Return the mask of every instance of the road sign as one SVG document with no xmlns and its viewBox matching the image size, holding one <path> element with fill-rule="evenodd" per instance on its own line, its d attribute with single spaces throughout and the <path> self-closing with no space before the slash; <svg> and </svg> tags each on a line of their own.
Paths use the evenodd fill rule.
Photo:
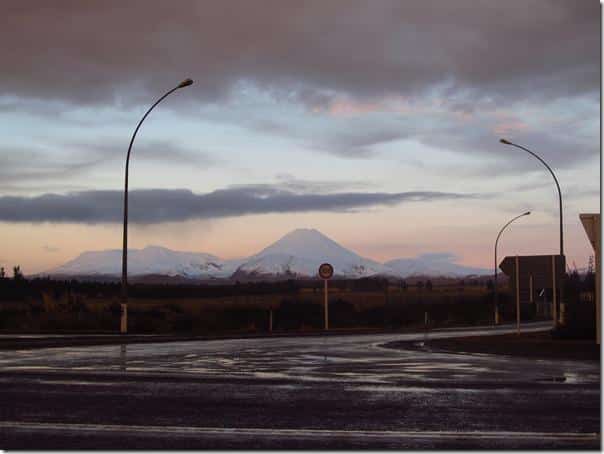
<svg viewBox="0 0 604 454">
<path fill-rule="evenodd" d="M 330 279 L 333 275 L 334 271 L 332 265 L 328 263 L 324 263 L 320 265 L 318 272 L 319 276 L 323 279 Z"/>
<path fill-rule="evenodd" d="M 552 289 L 552 313 L 554 326 L 558 323 L 558 295 L 561 291 L 561 286 L 564 278 L 565 262 L 565 257 L 560 255 L 533 255 L 529 256 L 509 256 L 504 258 L 499 267 L 510 279 L 510 289 L 516 296 L 518 304 L 534 304 L 534 288 L 539 288 Z"/>
</svg>

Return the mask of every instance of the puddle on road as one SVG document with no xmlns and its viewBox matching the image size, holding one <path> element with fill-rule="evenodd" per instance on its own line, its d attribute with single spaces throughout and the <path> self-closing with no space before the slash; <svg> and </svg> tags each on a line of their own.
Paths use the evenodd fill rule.
<svg viewBox="0 0 604 454">
<path fill-rule="evenodd" d="M 96 382 L 76 380 L 63 380 L 41 379 L 34 380 L 36 383 L 45 384 L 71 385 L 94 386 L 114 386 L 121 385 L 121 383 L 115 382 Z"/>
<path fill-rule="evenodd" d="M 0 354 L 0 369 L 5 370 L 65 370 L 145 372 L 185 372 L 199 376 L 246 377 L 287 379 L 296 381 L 393 384 L 403 380 L 423 380 L 427 382 L 469 379 L 486 382 L 521 379 L 527 382 L 573 384 L 599 382 L 599 365 L 574 362 L 567 363 L 544 360 L 529 360 L 481 355 L 462 356 L 439 352 L 391 350 L 379 347 L 385 342 L 399 340 L 403 337 L 390 335 L 386 337 L 347 337 L 340 343 L 321 344 L 316 340 L 279 339 L 261 340 L 248 349 L 250 341 L 239 341 L 195 342 L 164 344 L 130 345 L 126 349 L 119 346 L 106 347 L 87 347 L 20 351 Z"/>
<path fill-rule="evenodd" d="M 357 391 L 375 393 L 425 393 L 432 394 L 456 392 L 454 393 L 473 394 L 480 393 L 486 391 L 483 389 L 450 387 L 444 388 L 436 387 L 406 386 L 381 386 L 370 386 L 348 387 L 344 389 L 351 391 Z M 517 392 L 517 390 L 507 389 L 501 389 L 499 390 L 485 390 L 490 393 L 497 392 L 507 393 L 512 391 Z"/>
<path fill-rule="evenodd" d="M 574 373 L 565 373 L 564 375 L 566 383 L 573 383 L 571 384 L 577 383 L 581 380 L 580 379 L 578 375 Z"/>
<path fill-rule="evenodd" d="M 287 374 L 275 372 L 255 372 L 253 375 L 258 378 L 269 379 L 287 379 L 292 378 Z"/>
<path fill-rule="evenodd" d="M 566 382 L 566 377 L 564 376 L 555 376 L 551 377 L 541 377 L 534 380 L 540 383 L 562 383 Z"/>
</svg>

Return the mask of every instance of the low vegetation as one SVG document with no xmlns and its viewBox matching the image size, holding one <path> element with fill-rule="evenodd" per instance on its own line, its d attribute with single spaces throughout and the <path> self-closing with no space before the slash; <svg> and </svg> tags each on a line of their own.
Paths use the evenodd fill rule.
<svg viewBox="0 0 604 454">
<path fill-rule="evenodd" d="M 268 332 L 271 320 L 273 331 L 309 331 L 323 329 L 323 283 L 319 281 L 291 281 L 239 283 L 229 285 L 160 285 L 138 284 L 129 287 L 128 319 L 130 333 L 178 333 L 199 335 L 249 332 L 254 333 Z M 439 280 L 419 279 L 394 282 L 382 279 L 330 281 L 329 316 L 331 329 L 397 329 L 423 327 L 427 313 L 430 327 L 491 323 L 493 319 L 493 292 L 489 280 Z M 120 317 L 120 288 L 117 282 L 94 282 L 58 281 L 47 279 L 27 279 L 18 271 L 13 278 L 0 277 L 0 330 L 4 332 L 118 332 Z M 504 290 L 499 297 L 504 306 L 504 320 L 515 321 L 514 305 Z M 569 276 L 569 294 L 578 300 L 583 290 L 581 281 Z M 532 311 L 523 311 L 522 320 L 535 320 L 538 316 Z"/>
</svg>

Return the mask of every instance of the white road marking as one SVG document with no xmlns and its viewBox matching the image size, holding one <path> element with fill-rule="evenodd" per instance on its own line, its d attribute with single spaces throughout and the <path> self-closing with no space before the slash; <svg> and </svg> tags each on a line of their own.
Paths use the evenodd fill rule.
<svg viewBox="0 0 604 454">
<path fill-rule="evenodd" d="M 151 426 L 104 424 L 51 423 L 0 421 L 0 429 L 11 429 L 31 431 L 43 430 L 77 432 L 153 434 L 234 436 L 238 435 L 276 437 L 324 437 L 332 438 L 336 437 L 357 438 L 388 439 L 502 439 L 528 440 L 535 439 L 558 441 L 598 441 L 600 433 L 546 432 L 481 431 L 408 431 L 386 430 L 382 431 L 366 430 L 295 429 L 247 428 L 194 427 L 186 426 Z"/>
</svg>

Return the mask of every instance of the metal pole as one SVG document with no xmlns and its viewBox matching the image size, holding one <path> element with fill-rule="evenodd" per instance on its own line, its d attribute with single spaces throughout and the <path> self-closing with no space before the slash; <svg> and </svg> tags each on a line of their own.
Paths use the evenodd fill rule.
<svg viewBox="0 0 604 454">
<path fill-rule="evenodd" d="M 515 284 L 516 290 L 516 309 L 517 329 L 517 333 L 519 336 L 520 332 L 520 304 L 519 281 L 519 258 L 516 254 L 515 263 L 515 276 L 516 286 Z"/>
<path fill-rule="evenodd" d="M 324 279 L 324 329 L 327 330 L 329 329 L 328 305 L 328 279 Z"/>
<path fill-rule="evenodd" d="M 495 244 L 494 259 L 494 281 L 493 285 L 494 291 L 494 317 L 495 325 L 499 325 L 500 322 L 499 317 L 498 299 L 497 274 L 497 270 L 498 266 L 497 261 L 497 244 L 501 231 L 498 236 Z"/>
<path fill-rule="evenodd" d="M 124 200 L 123 223 L 123 239 L 122 262 L 121 297 L 121 306 L 122 312 L 120 326 L 120 332 L 123 334 L 127 333 L 127 308 L 128 300 L 127 277 L 127 254 L 128 238 L 127 234 L 128 214 L 128 186 L 129 164 L 132 147 L 135 138 L 142 124 L 152 110 L 165 98 L 178 89 L 191 85 L 194 82 L 190 79 L 185 79 L 176 87 L 168 91 L 153 104 L 146 112 L 138 124 L 131 138 L 129 145 L 126 159 L 125 170 Z"/>
<path fill-rule="evenodd" d="M 427 345 L 428 333 L 428 324 L 429 316 L 428 318 L 428 313 L 426 310 L 424 320 L 424 345 L 428 346 Z"/>
<path fill-rule="evenodd" d="M 121 306 L 120 304 L 121 309 L 120 326 L 120 333 L 127 333 L 128 319 L 127 303 L 122 302 Z"/>
<path fill-rule="evenodd" d="M 595 237 L 595 279 L 596 283 L 594 296 L 596 309 L 596 337 L 597 345 L 601 345 L 601 273 L 601 237 L 600 228 L 601 224 L 599 214 L 597 217 L 597 222 L 594 220 L 597 229 Z"/>
<path fill-rule="evenodd" d="M 499 320 L 498 296 L 497 279 L 497 271 L 498 267 L 497 260 L 497 248 L 499 239 L 505 229 L 513 222 L 521 217 L 526 216 L 532 213 L 529 211 L 515 217 L 509 221 L 502 227 L 497 236 L 494 248 L 494 297 L 495 319 L 495 324 L 498 325 L 500 321 Z"/>
<path fill-rule="evenodd" d="M 269 309 L 269 332 L 272 332 L 273 330 L 273 313 L 272 309 Z"/>
<path fill-rule="evenodd" d="M 553 297 L 552 304 L 553 322 L 553 326 L 556 327 L 557 325 L 557 291 L 556 284 L 557 286 L 556 277 L 556 270 L 555 257 L 556 256 L 552 255 L 552 291 Z"/>
</svg>

